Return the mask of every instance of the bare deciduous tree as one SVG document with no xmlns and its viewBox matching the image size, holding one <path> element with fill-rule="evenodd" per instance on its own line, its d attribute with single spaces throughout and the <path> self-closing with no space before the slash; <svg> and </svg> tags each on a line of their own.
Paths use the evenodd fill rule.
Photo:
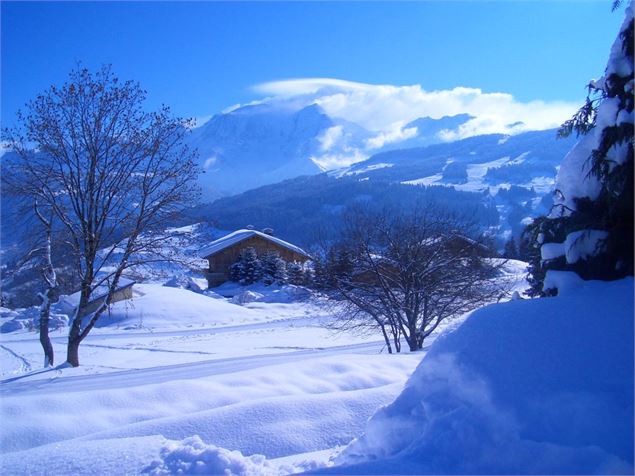
<svg viewBox="0 0 635 476">
<path fill-rule="evenodd" d="M 148 113 L 142 108 L 146 93 L 133 81 L 120 82 L 112 73 L 110 67 L 104 67 L 95 73 L 79 68 L 71 72 L 68 81 L 61 87 L 54 86 L 27 104 L 25 114 L 18 113 L 17 127 L 3 130 L 5 140 L 16 154 L 12 163 L 8 165 L 9 175 L 28 184 L 27 190 L 35 190 L 41 204 L 52 211 L 73 251 L 74 266 L 80 282 L 80 300 L 70 324 L 67 359 L 72 366 L 79 366 L 79 346 L 109 305 L 124 271 L 148 259 L 165 238 L 154 233 L 164 228 L 167 220 L 184 206 L 196 201 L 198 192 L 195 182 L 198 172 L 194 162 L 195 153 L 183 143 L 190 123 L 172 116 L 168 108 L 164 106 L 157 112 Z M 108 288 L 98 309 L 85 316 L 85 309 L 96 289 L 104 286 Z"/>
<path fill-rule="evenodd" d="M 340 301 L 334 326 L 343 329 L 380 329 L 389 352 L 400 352 L 402 337 L 411 351 L 422 349 L 425 340 L 444 320 L 457 316 L 500 297 L 505 291 L 505 282 L 495 279 L 505 261 L 491 258 L 489 250 L 477 240 L 469 238 L 470 225 L 459 216 L 430 205 L 410 212 L 388 211 L 381 213 L 371 213 L 356 209 L 346 216 L 342 238 L 327 255 L 331 257 L 325 264 L 333 296 Z"/>
</svg>

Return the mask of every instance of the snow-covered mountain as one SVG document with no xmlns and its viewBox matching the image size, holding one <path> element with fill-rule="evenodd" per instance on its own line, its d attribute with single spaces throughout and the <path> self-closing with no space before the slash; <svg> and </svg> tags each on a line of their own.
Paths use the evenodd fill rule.
<svg viewBox="0 0 635 476">
<path fill-rule="evenodd" d="M 336 231 L 343 209 L 361 201 L 369 207 L 397 206 L 407 208 L 422 200 L 437 200 L 451 207 L 471 211 L 502 243 L 513 234 L 516 238 L 531 218 L 549 211 L 557 170 L 562 159 L 574 142 L 573 138 L 557 139 L 555 130 L 522 133 L 514 136 L 494 135 L 478 136 L 449 143 L 434 144 L 430 146 L 383 152 L 351 166 L 312 176 L 299 177 L 251 190 L 235 196 L 222 198 L 211 205 L 198 207 L 193 218 L 197 221 L 214 218 L 221 228 L 232 229 L 250 224 L 260 228 L 269 226 L 299 243 L 309 246 L 315 237 L 315 231 L 325 227 Z"/>
<path fill-rule="evenodd" d="M 282 108 L 274 108 L 267 104 L 252 106 L 246 106 L 227 113 L 216 115 L 201 127 L 193 131 L 190 142 L 199 149 L 201 164 L 205 172 L 201 178 L 205 198 L 229 194 L 292 177 L 320 172 L 320 168 L 308 158 L 319 149 L 318 136 L 334 124 L 317 106 L 311 106 L 297 110 Z"/>
<path fill-rule="evenodd" d="M 339 166 L 361 161 L 378 152 L 397 148 L 425 146 L 443 141 L 443 131 L 453 131 L 472 117 L 466 114 L 436 119 L 420 118 L 407 124 L 400 130 L 402 135 L 397 138 L 366 129 L 354 123 L 338 118 L 331 117 L 317 104 L 299 106 L 295 103 L 273 102 L 265 102 L 241 107 L 216 115 L 203 125 L 193 130 L 189 142 L 199 150 L 201 167 L 204 171 L 200 180 L 203 191 L 203 199 L 207 201 L 298 176 L 316 174 Z"/>
</svg>

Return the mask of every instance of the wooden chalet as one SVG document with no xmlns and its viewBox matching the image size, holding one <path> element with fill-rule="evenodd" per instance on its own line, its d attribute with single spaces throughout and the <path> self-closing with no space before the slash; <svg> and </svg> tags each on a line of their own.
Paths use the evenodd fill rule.
<svg viewBox="0 0 635 476">
<path fill-rule="evenodd" d="M 271 229 L 266 229 L 262 232 L 254 229 L 240 229 L 218 239 L 199 250 L 199 256 L 207 260 L 209 265 L 206 275 L 209 287 L 218 286 L 229 279 L 230 268 L 239 258 L 241 251 L 250 247 L 254 248 L 257 254 L 261 256 L 269 252 L 277 252 L 284 261 L 304 263 L 311 258 L 304 250 L 297 246 L 275 237 Z"/>
</svg>

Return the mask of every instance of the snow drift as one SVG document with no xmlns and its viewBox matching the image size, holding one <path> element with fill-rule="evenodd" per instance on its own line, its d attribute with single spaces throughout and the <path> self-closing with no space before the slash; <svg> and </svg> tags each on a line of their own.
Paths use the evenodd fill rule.
<svg viewBox="0 0 635 476">
<path fill-rule="evenodd" d="M 610 283 L 580 281 L 576 289 L 563 291 L 559 297 L 527 301 L 522 300 L 493 305 L 474 312 L 458 330 L 439 339 L 419 365 L 400 396 L 391 404 L 379 410 L 369 421 L 364 435 L 350 444 L 339 456 L 334 471 L 339 474 L 442 473 L 484 474 L 515 473 L 535 474 L 606 473 L 633 473 L 633 278 Z"/>
</svg>

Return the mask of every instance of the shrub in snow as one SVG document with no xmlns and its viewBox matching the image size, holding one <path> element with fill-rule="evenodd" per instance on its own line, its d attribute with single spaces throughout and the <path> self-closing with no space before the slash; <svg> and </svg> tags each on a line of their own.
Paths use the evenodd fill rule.
<svg viewBox="0 0 635 476">
<path fill-rule="evenodd" d="M 557 179 L 554 206 L 548 218 L 534 222 L 533 228 L 545 236 L 541 263 L 535 255 L 532 265 L 533 286 L 534 294 L 539 294 L 545 271 L 551 269 L 576 271 L 583 279 L 616 279 L 633 274 L 633 202 L 634 198 L 633 165 L 634 76 L 633 59 L 633 10 L 629 3 L 619 34 L 612 47 L 604 76 L 590 83 L 586 103 L 574 117 L 562 126 L 561 136 L 576 132 L 581 138 L 563 160 Z M 552 255 L 558 243 L 562 250 L 560 257 Z"/>
<path fill-rule="evenodd" d="M 503 257 L 510 259 L 519 259 L 519 252 L 514 237 L 512 236 L 509 241 L 506 242 L 504 248 Z"/>
<path fill-rule="evenodd" d="M 287 269 L 288 265 L 280 256 L 278 252 L 274 251 L 270 251 L 259 257 L 253 246 L 242 250 L 238 260 L 230 268 L 230 280 L 245 285 L 249 285 L 257 282 L 261 282 L 268 286 L 275 284 L 283 284 L 287 283 L 288 279 Z"/>
<path fill-rule="evenodd" d="M 153 462 L 143 470 L 143 474 L 158 475 L 189 474 L 206 475 L 245 476 L 260 476 L 285 474 L 289 471 L 279 471 L 283 469 L 272 465 L 261 455 L 243 456 L 241 452 L 228 450 L 204 443 L 198 435 L 179 441 L 167 440 L 160 453 L 160 459 Z"/>
</svg>

